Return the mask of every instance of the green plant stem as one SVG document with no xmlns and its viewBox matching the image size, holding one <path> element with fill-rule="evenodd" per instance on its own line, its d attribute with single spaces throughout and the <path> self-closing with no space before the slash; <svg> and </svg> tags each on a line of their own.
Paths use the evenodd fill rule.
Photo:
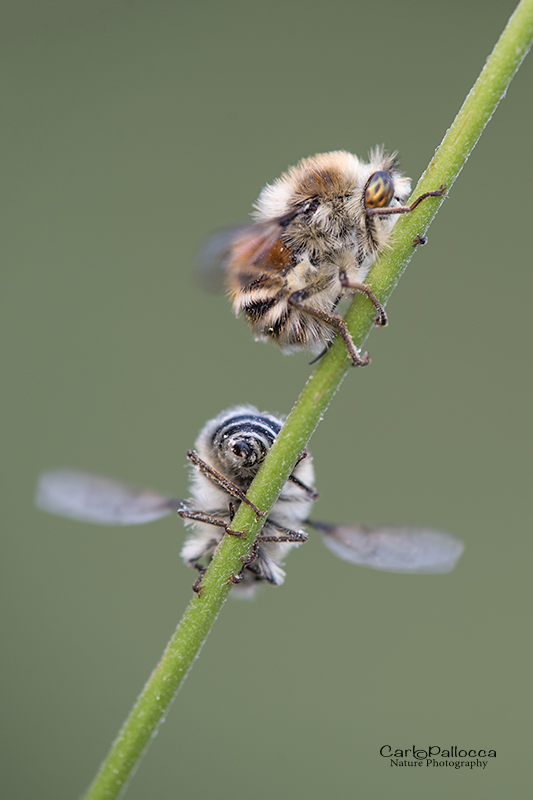
<svg viewBox="0 0 533 800">
<path fill-rule="evenodd" d="M 151 740 L 199 651 L 229 592 L 231 574 L 239 572 L 242 565 L 240 558 L 248 552 L 265 518 L 258 519 L 247 505 L 241 504 L 233 522 L 233 530 L 247 530 L 247 539 L 225 536 L 203 580 L 203 592 L 193 598 L 160 661 L 145 686 L 91 786 L 84 796 L 85 800 L 112 800 L 122 791 Z M 521 0 L 474 86 L 416 188 L 412 198 L 445 184 L 450 189 L 529 49 L 533 39 L 533 0 Z M 343 342 L 337 341 L 321 361 L 307 383 L 248 493 L 249 498 L 262 510 L 269 511 L 346 374 L 351 368 Z M 429 198 L 412 213 L 402 217 L 395 226 L 394 246 L 372 269 L 368 279 L 377 298 L 385 304 L 414 252 L 413 241 L 417 235 L 424 235 L 443 200 Z M 359 295 L 352 304 L 345 318 L 357 347 L 363 345 L 373 325 L 375 310 L 365 298 Z"/>
</svg>

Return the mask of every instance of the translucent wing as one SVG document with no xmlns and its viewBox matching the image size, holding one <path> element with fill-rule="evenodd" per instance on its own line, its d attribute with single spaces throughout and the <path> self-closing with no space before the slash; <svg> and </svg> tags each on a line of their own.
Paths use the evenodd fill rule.
<svg viewBox="0 0 533 800">
<path fill-rule="evenodd" d="M 181 505 L 179 501 L 154 492 L 112 479 L 73 469 L 60 469 L 43 473 L 38 480 L 35 502 L 38 508 L 51 513 L 83 521 L 107 525 L 129 525 L 146 523 L 168 515 Z"/>
<path fill-rule="evenodd" d="M 453 570 L 464 549 L 464 544 L 458 539 L 450 534 L 432 529 L 400 527 L 379 527 L 350 524 L 331 525 L 326 523 L 312 522 L 311 524 L 322 532 L 325 545 L 336 555 L 346 561 L 384 571 L 403 573 L 446 573 Z"/>
<path fill-rule="evenodd" d="M 204 243 L 197 257 L 197 272 L 201 283 L 206 290 L 213 292 L 222 292 L 225 288 L 227 267 L 235 241 L 243 234 L 252 229 L 253 223 L 244 223 L 236 226 L 218 230 L 213 232 Z"/>
<path fill-rule="evenodd" d="M 270 263 L 272 256 L 272 251 L 276 246 L 286 223 L 290 219 L 288 214 L 287 217 L 266 222 L 245 223 L 229 228 L 216 231 L 208 238 L 200 252 L 197 259 L 199 277 L 204 287 L 211 291 L 220 292 L 227 288 L 227 273 L 230 262 L 235 261 L 244 267 L 251 265 L 255 268 L 266 268 Z"/>
</svg>

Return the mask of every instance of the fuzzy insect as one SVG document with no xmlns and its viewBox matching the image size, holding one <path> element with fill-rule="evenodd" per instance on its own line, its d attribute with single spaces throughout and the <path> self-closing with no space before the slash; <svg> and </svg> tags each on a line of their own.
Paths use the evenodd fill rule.
<svg viewBox="0 0 533 800">
<path fill-rule="evenodd" d="M 109 525 L 125 525 L 146 523 L 176 511 L 183 518 L 189 532 L 180 553 L 185 563 L 201 572 L 195 587 L 197 591 L 204 571 L 225 534 L 240 534 L 230 529 L 233 516 L 242 501 L 261 514 L 245 495 L 281 428 L 283 419 L 247 405 L 230 408 L 208 422 L 197 437 L 196 449 L 187 453 L 192 465 L 191 499 L 184 502 L 108 478 L 70 469 L 47 472 L 39 478 L 36 505 L 45 511 L 80 520 Z M 463 550 L 463 543 L 449 534 L 429 529 L 363 526 L 355 524 L 330 524 L 308 520 L 317 491 L 313 488 L 314 469 L 311 455 L 303 453 L 267 518 L 249 557 L 244 559 L 242 573 L 234 578 L 236 595 L 251 596 L 260 581 L 278 585 L 284 582 L 283 562 L 289 551 L 308 539 L 302 525 L 309 525 L 320 531 L 327 547 L 343 560 L 386 571 L 412 573 L 444 573 L 453 569 Z"/>
<path fill-rule="evenodd" d="M 337 331 L 341 335 L 353 364 L 361 366 L 370 363 L 369 355 L 358 351 L 343 319 L 336 311 L 341 298 L 360 292 L 367 296 L 377 310 L 376 324 L 383 326 L 388 323 L 384 308 L 364 281 L 373 263 L 388 246 L 390 235 L 398 214 L 412 212 L 426 197 L 442 197 L 446 187 L 421 195 L 410 205 L 404 205 L 410 190 L 410 180 L 400 172 L 395 154 L 390 155 L 381 147 L 370 152 L 368 164 L 346 151 L 329 152 L 304 159 L 263 189 L 255 205 L 254 223 L 214 235 L 201 256 L 203 276 L 216 288 L 225 287 L 231 294 L 236 315 L 243 313 L 253 330 L 256 340 L 274 339 L 286 354 L 303 348 L 320 355 L 331 343 Z"/>
</svg>

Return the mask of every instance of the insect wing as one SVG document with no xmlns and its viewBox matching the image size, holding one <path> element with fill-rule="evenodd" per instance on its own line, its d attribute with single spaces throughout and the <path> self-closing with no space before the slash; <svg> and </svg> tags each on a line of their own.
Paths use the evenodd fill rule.
<svg viewBox="0 0 533 800">
<path fill-rule="evenodd" d="M 207 240 L 198 257 L 198 270 L 201 282 L 209 291 L 220 292 L 227 288 L 227 273 L 230 262 L 238 262 L 246 270 L 247 264 L 258 269 L 267 267 L 272 252 L 275 248 L 284 229 L 282 222 L 277 219 L 269 222 L 245 223 L 235 227 L 216 231 Z"/>
<path fill-rule="evenodd" d="M 235 241 L 253 227 L 253 223 L 244 223 L 240 225 L 214 231 L 206 240 L 197 257 L 197 270 L 200 281 L 204 288 L 212 292 L 223 292 L 226 285 L 226 274 L 227 268 Z"/>
<path fill-rule="evenodd" d="M 325 545 L 336 555 L 346 561 L 384 571 L 400 573 L 424 574 L 447 573 L 453 570 L 464 549 L 464 544 L 458 539 L 450 534 L 432 529 L 400 527 L 378 527 L 349 524 L 332 525 L 312 522 L 311 524 L 322 532 Z"/>
<path fill-rule="evenodd" d="M 106 525 L 126 525 L 143 524 L 167 516 L 180 506 L 180 502 L 152 491 L 98 475 L 71 469 L 60 469 L 43 473 L 38 480 L 35 502 L 37 507 L 50 513 L 83 521 Z"/>
</svg>

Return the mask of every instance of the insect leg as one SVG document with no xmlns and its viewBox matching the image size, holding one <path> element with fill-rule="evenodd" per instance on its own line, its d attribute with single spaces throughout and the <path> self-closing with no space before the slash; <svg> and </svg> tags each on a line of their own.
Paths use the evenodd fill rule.
<svg viewBox="0 0 533 800">
<path fill-rule="evenodd" d="M 204 588 L 201 583 L 203 578 L 206 571 L 206 567 L 202 567 L 196 562 L 192 562 L 192 566 L 199 571 L 200 574 L 192 586 L 192 590 L 199 596 L 200 596 Z"/>
<path fill-rule="evenodd" d="M 307 541 L 309 537 L 305 534 L 296 532 L 292 532 L 278 536 L 269 535 L 263 536 L 259 536 L 257 541 L 260 543 L 302 543 Z"/>
<path fill-rule="evenodd" d="M 295 531 L 287 528 L 269 519 L 268 524 L 281 534 L 278 536 L 260 533 L 257 538 L 256 542 L 262 543 L 277 542 L 303 542 L 307 541 L 308 537 L 307 533 Z"/>
<path fill-rule="evenodd" d="M 329 342 L 326 346 L 323 351 L 312 360 L 309 363 L 310 366 L 314 364 L 320 360 L 327 353 L 331 347 L 333 343 L 334 342 Z"/>
<path fill-rule="evenodd" d="M 223 528 L 225 533 L 242 538 L 246 538 L 247 534 L 247 530 L 237 531 L 231 530 L 229 525 L 219 518 L 207 514 L 201 511 L 195 511 L 184 508 L 180 508 L 177 512 L 180 517 L 198 521 L 207 524 Z"/>
<path fill-rule="evenodd" d="M 255 540 L 252 547 L 248 554 L 241 556 L 241 560 L 243 564 L 243 569 L 245 568 L 255 561 L 258 555 L 259 546 L 257 540 Z"/>
<path fill-rule="evenodd" d="M 292 294 L 288 299 L 289 304 L 301 311 L 324 321 L 330 325 L 337 331 L 344 341 L 348 354 L 351 359 L 354 366 L 366 366 L 371 362 L 368 353 L 359 354 L 347 327 L 345 320 L 340 315 L 331 313 L 311 307 L 304 302 L 305 296 L 305 291 L 299 291 Z"/>
<path fill-rule="evenodd" d="M 319 493 L 314 487 L 310 487 L 305 484 L 297 478 L 292 474 L 291 474 L 288 479 L 289 480 L 304 490 L 308 495 L 311 499 L 315 499 L 319 497 Z"/>
<path fill-rule="evenodd" d="M 265 581 L 273 585 L 276 585 L 276 582 L 270 577 L 262 572 L 260 568 L 250 563 L 246 568 L 247 570 L 255 575 L 257 581 Z M 240 574 L 244 577 L 244 573 Z"/>
<path fill-rule="evenodd" d="M 426 192 L 419 196 L 411 205 L 405 206 L 386 207 L 380 208 L 370 208 L 366 209 L 366 216 L 372 216 L 376 215 L 383 216 L 396 214 L 409 213 L 415 209 L 422 201 L 430 197 L 445 197 L 446 188 L 447 188 L 445 184 L 441 184 L 438 190 L 430 192 Z"/>
<path fill-rule="evenodd" d="M 308 454 L 306 450 L 303 450 L 298 457 L 294 469 L 296 469 L 303 460 L 308 457 Z"/>
<path fill-rule="evenodd" d="M 292 474 L 291 474 L 288 479 L 289 480 L 300 487 L 308 494 L 310 498 L 314 499 L 318 498 L 319 494 L 317 490 L 313 487 L 310 487 L 305 484 L 299 479 Z M 300 454 L 295 465 L 294 471 L 304 459 L 307 458 L 308 454 L 306 450 L 303 450 Z"/>
<path fill-rule="evenodd" d="M 388 324 L 387 316 L 384 308 L 372 291 L 370 286 L 366 284 L 358 282 L 350 282 L 345 272 L 341 271 L 339 275 L 339 279 L 342 286 L 355 292 L 359 292 L 365 295 L 372 303 L 378 312 L 375 322 L 376 325 L 384 327 Z"/>
<path fill-rule="evenodd" d="M 257 580 L 267 581 L 276 586 L 277 582 L 270 572 L 259 565 L 252 563 L 260 556 L 260 545 L 270 543 L 301 543 L 306 541 L 308 537 L 306 533 L 293 531 L 270 520 L 269 519 L 268 524 L 279 532 L 279 535 L 259 534 L 251 550 L 247 556 L 240 557 L 243 563 L 243 567 L 239 575 L 231 577 L 229 582 L 234 583 L 240 583 L 243 579 L 245 570 L 247 570 L 255 575 Z"/>
<path fill-rule="evenodd" d="M 256 540 L 248 554 L 241 556 L 240 559 L 243 564 L 242 568 L 238 574 L 233 573 L 228 580 L 228 584 L 239 584 L 243 579 L 245 569 L 250 567 L 250 565 L 258 558 L 259 546 L 257 540 Z M 252 573 L 256 571 L 252 569 Z"/>
<path fill-rule="evenodd" d="M 215 483 L 222 488 L 229 494 L 243 502 L 251 508 L 258 517 L 262 517 L 265 513 L 260 510 L 249 500 L 244 492 L 237 486 L 229 480 L 217 470 L 213 468 L 200 458 L 194 449 L 187 452 L 187 458 L 205 474 L 209 478 Z"/>
</svg>

